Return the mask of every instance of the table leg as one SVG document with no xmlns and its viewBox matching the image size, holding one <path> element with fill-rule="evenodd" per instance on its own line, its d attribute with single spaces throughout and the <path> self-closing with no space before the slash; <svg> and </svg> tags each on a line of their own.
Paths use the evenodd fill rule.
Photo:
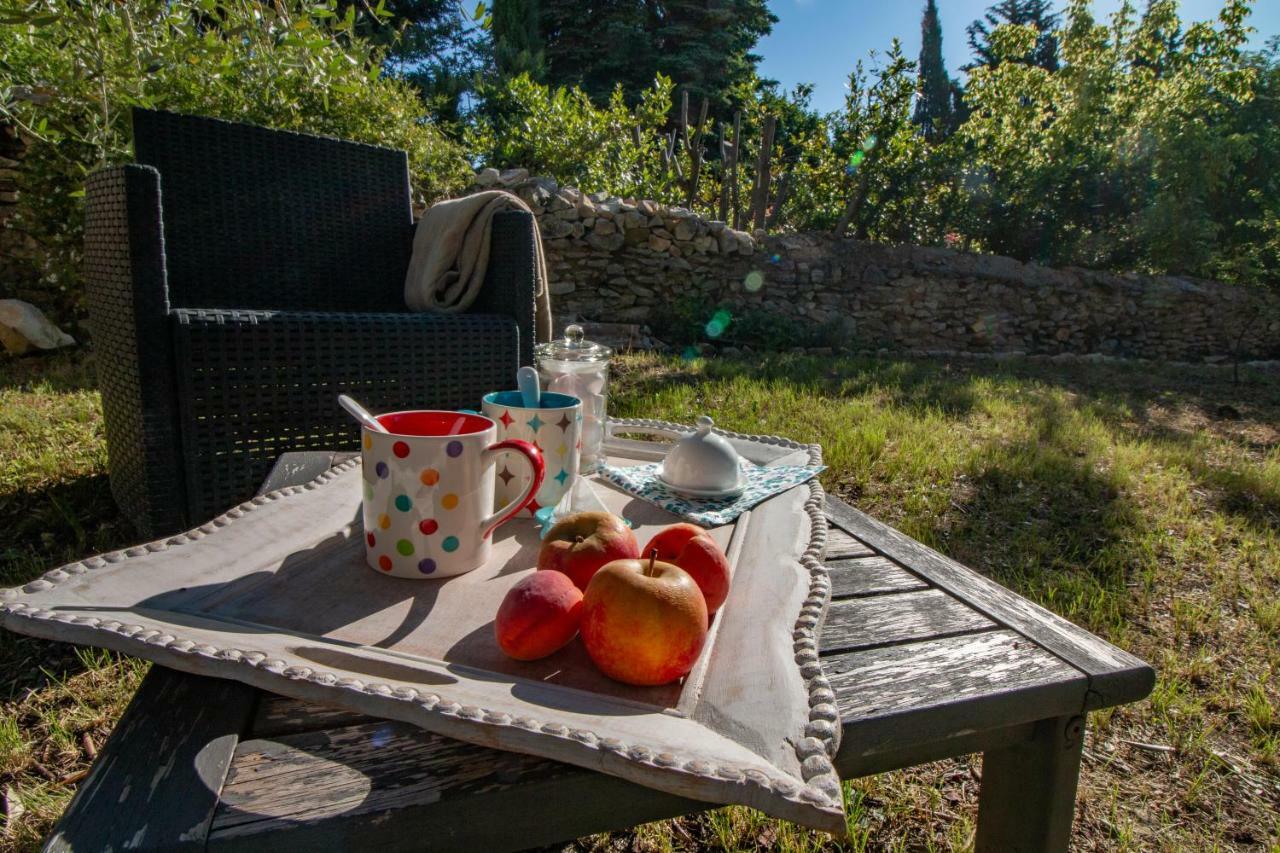
<svg viewBox="0 0 1280 853">
<path fill-rule="evenodd" d="M 1085 723 L 1084 716 L 1075 715 L 1043 720 L 1037 723 L 1033 739 L 984 753 L 976 847 L 979 852 L 1025 853 L 1067 851 L 1070 839 Z"/>
</svg>

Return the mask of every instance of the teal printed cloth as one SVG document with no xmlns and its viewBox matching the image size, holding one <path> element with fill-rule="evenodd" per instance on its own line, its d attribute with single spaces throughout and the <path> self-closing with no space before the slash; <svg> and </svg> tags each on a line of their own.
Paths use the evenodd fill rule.
<svg viewBox="0 0 1280 853">
<path fill-rule="evenodd" d="M 685 520 L 703 527 L 713 527 L 730 523 L 744 512 L 772 496 L 779 494 L 820 474 L 827 466 L 760 466 L 743 459 L 740 466 L 747 479 L 747 485 L 743 493 L 735 497 L 716 499 L 701 499 L 684 496 L 670 489 L 656 476 L 661 463 L 653 463 L 631 467 L 617 467 L 606 465 L 599 471 L 602 477 L 628 493 L 647 501 Z"/>
</svg>

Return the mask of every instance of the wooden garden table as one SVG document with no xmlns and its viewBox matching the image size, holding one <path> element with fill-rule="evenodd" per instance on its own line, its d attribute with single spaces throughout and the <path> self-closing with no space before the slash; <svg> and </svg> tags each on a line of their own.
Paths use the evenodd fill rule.
<svg viewBox="0 0 1280 853">
<path fill-rule="evenodd" d="M 708 805 L 555 761 L 468 745 L 406 724 L 311 705 L 260 691 L 241 683 L 186 674 L 154 666 L 47 842 L 48 849 L 277 850 L 281 849 L 504 850 L 539 846 L 705 809 Z M 836 499 L 828 499 L 831 605 L 821 639 L 822 660 L 841 707 L 844 740 L 835 764 L 845 779 L 975 752 L 984 753 L 976 847 L 979 851 L 1066 850 L 1069 841 L 1086 715 L 1090 711 L 1143 699 L 1152 689 L 1155 674 L 1147 664 Z M 282 455 L 262 491 L 307 482 L 344 456 L 326 451 Z"/>
</svg>

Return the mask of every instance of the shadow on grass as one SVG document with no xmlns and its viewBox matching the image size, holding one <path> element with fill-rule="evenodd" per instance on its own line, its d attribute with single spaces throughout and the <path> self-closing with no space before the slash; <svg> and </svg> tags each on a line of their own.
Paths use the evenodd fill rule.
<svg viewBox="0 0 1280 853">
<path fill-rule="evenodd" d="M 112 498 L 106 473 L 57 483 L 47 487 L 0 494 L 0 586 L 24 583 L 50 568 L 100 552 L 133 543 L 138 537 L 132 525 L 122 517 Z"/>
<path fill-rule="evenodd" d="M 59 393 L 97 390 L 92 354 L 82 349 L 69 349 L 47 353 L 41 352 L 0 362 L 0 390 L 14 389 L 19 390 L 28 389 L 38 385 Z"/>
<path fill-rule="evenodd" d="M 1090 453 L 1066 426 L 1071 414 L 1057 399 L 1039 401 L 1031 418 L 1033 434 L 1022 440 L 989 445 L 980 452 L 963 498 L 952 503 L 957 511 L 945 526 L 931 531 L 944 550 L 960 561 L 1064 615 L 1096 630 L 1115 625 L 1122 617 L 1128 582 L 1141 564 L 1140 541 L 1144 533 L 1139 511 L 1124 494 L 1114 475 L 1099 471 Z"/>
<path fill-rule="evenodd" d="M 1213 368 L 1176 368 L 1130 363 L 1051 362 L 843 357 L 823 358 L 785 354 L 762 354 L 754 358 L 712 358 L 697 362 L 666 361 L 658 370 L 633 369 L 625 375 L 636 393 L 655 393 L 669 387 L 694 386 L 706 381 L 730 381 L 741 378 L 757 381 L 784 381 L 801 392 L 836 398 L 881 394 L 885 401 L 911 411 L 932 410 L 955 416 L 969 413 L 980 398 L 974 383 L 981 381 L 1017 383 L 1034 382 L 1084 397 L 1106 418 L 1132 418 L 1146 424 L 1148 408 L 1161 405 L 1192 407 L 1212 422 L 1251 417 L 1273 421 L 1280 412 L 1280 378 L 1275 371 L 1242 370 L 1240 383 L 1234 382 L 1229 371 Z"/>
</svg>

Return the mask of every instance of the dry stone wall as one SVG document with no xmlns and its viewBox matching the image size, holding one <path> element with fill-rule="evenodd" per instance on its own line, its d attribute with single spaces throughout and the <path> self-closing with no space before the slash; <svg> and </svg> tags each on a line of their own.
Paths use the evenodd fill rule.
<svg viewBox="0 0 1280 853">
<path fill-rule="evenodd" d="M 509 188 L 534 209 L 543 235 L 556 314 L 609 323 L 646 323 L 684 298 L 728 307 L 731 312 L 763 312 L 803 323 L 837 325 L 849 349 L 916 353 L 1033 354 L 1088 354 L 1181 361 L 1280 358 L 1280 292 L 1172 276 L 1124 275 L 1080 269 L 1051 269 L 1003 257 L 924 247 L 871 244 L 811 233 L 753 236 L 683 210 L 647 201 L 585 194 L 517 169 L 501 173 L 491 169 L 477 174 L 477 188 Z"/>
</svg>

